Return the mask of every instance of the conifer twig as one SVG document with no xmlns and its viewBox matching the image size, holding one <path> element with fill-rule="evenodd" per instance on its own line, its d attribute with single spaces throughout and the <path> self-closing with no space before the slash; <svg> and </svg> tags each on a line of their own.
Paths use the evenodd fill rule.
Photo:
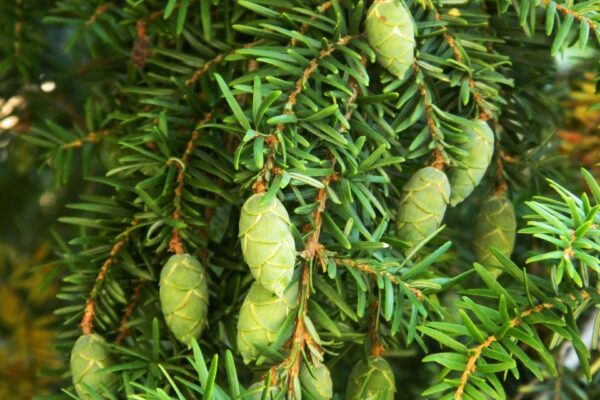
<svg viewBox="0 0 600 400">
<path fill-rule="evenodd" d="M 139 279 L 134 287 L 130 300 L 128 304 L 124 310 L 119 326 L 119 332 L 117 337 L 115 340 L 115 344 L 120 344 L 124 338 L 130 334 L 130 329 L 126 326 L 130 318 L 133 313 L 141 295 L 141 291 L 145 283 L 145 280 Z"/>
<path fill-rule="evenodd" d="M 98 132 L 90 132 L 85 136 L 81 138 L 75 140 L 71 142 L 65 143 L 61 145 L 61 149 L 67 149 L 80 147 L 87 143 L 97 143 L 103 138 L 110 135 L 112 133 L 108 130 L 103 130 Z"/>
<path fill-rule="evenodd" d="M 130 227 L 121 234 L 123 237 L 114 244 L 109 254 L 109 256 L 104 262 L 96 278 L 91 291 L 87 298 L 83 316 L 80 325 L 84 334 L 91 334 L 93 331 L 93 323 L 96 307 L 96 299 L 100 287 L 106 277 L 109 268 L 115 261 L 117 256 L 126 242 L 128 241 L 132 228 L 138 225 L 139 221 L 136 217 L 131 223 Z"/>
<path fill-rule="evenodd" d="M 317 15 L 325 13 L 333 4 L 332 0 L 328 0 L 317 8 L 317 13 L 319 14 L 312 15 L 310 19 L 311 21 L 315 21 L 317 19 Z M 308 22 L 304 22 L 301 27 L 300 32 L 301 35 L 304 35 L 306 33 L 310 26 L 309 26 Z M 296 46 L 298 41 L 296 37 L 295 37 L 291 39 L 290 44 L 291 48 Z"/>
<path fill-rule="evenodd" d="M 504 165 L 501 157 L 498 154 L 497 159 L 496 185 L 495 192 L 496 196 L 499 196 L 505 193 L 508 189 L 508 185 L 503 175 L 504 171 Z"/>
<path fill-rule="evenodd" d="M 371 345 L 371 352 L 374 357 L 381 357 L 383 353 L 384 348 L 379 339 L 379 301 L 375 301 L 372 305 L 372 309 L 371 313 L 372 319 L 372 323 L 370 331 Z"/>
<path fill-rule="evenodd" d="M 336 50 L 337 46 L 345 46 L 352 40 L 358 36 L 356 35 L 346 35 L 333 44 L 328 46 L 320 51 L 318 56 L 314 57 L 309 63 L 309 65 L 303 72 L 302 76 L 296 81 L 294 90 L 289 94 L 284 110 L 284 115 L 294 115 L 294 108 L 297 102 L 298 95 L 302 92 L 304 86 L 318 67 L 319 60 L 324 58 L 332 54 Z M 284 128 L 284 124 L 277 124 L 277 131 L 282 132 Z"/>
<path fill-rule="evenodd" d="M 97 6 L 94 12 L 90 17 L 84 24 L 84 28 L 88 28 L 96 22 L 98 18 L 106 12 L 112 7 L 114 6 L 114 4 L 110 2 Z"/>
<path fill-rule="evenodd" d="M 174 162 L 178 170 L 177 181 L 177 185 L 175 189 L 173 201 L 174 209 L 171 217 L 176 221 L 181 221 L 181 199 L 183 195 L 183 190 L 185 182 L 185 170 L 188 166 L 190 157 L 200 136 L 200 129 L 195 129 L 192 133 L 190 138 L 188 141 L 180 162 Z M 169 251 L 178 254 L 184 254 L 184 249 L 179 230 L 175 225 L 172 230 L 171 238 L 169 242 Z M 208 122 L 212 117 L 212 113 L 209 111 L 199 123 L 200 126 Z"/>
<path fill-rule="evenodd" d="M 415 75 L 415 79 L 418 86 L 418 89 L 424 104 L 426 121 L 430 131 L 430 135 L 435 144 L 435 148 L 433 152 L 435 159 L 432 165 L 435 169 L 443 170 L 444 166 L 449 163 L 443 152 L 442 135 L 435 121 L 434 114 L 431 102 L 429 98 L 428 92 L 426 87 L 422 80 L 418 79 L 421 72 L 420 68 L 417 63 L 416 58 L 413 62 L 413 67 Z"/>
<path fill-rule="evenodd" d="M 325 210 L 328 197 L 327 186 L 338 179 L 338 175 L 334 172 L 333 174 L 323 179 L 323 188 L 319 190 L 316 196 L 317 208 L 313 214 L 314 225 L 310 234 L 307 240 L 303 256 L 305 260 L 302 271 L 299 294 L 299 308 L 294 332 L 291 342 L 292 350 L 289 357 L 283 362 L 287 367 L 289 372 L 288 383 L 288 392 L 293 393 L 295 377 L 299 376 L 302 359 L 302 353 L 307 344 L 319 348 L 310 334 L 305 328 L 304 319 L 308 312 L 308 301 L 310 294 L 310 270 L 313 262 L 316 258 L 320 258 L 320 254 L 322 250 L 322 246 L 319 242 L 322 224 L 322 215 Z"/>
<path fill-rule="evenodd" d="M 338 45 L 345 45 L 358 36 L 354 35 L 347 35 L 338 40 L 334 45 L 330 45 L 326 48 L 321 50 L 318 56 L 313 58 L 310 62 L 308 67 L 304 70 L 302 76 L 296 81 L 294 90 L 289 94 L 284 110 L 284 115 L 294 115 L 294 108 L 296 104 L 298 96 L 302 91 L 303 87 L 317 69 L 319 60 L 332 54 Z M 274 148 L 278 141 L 277 135 L 274 133 L 266 137 L 265 142 L 270 148 L 270 152 L 264 165 L 253 187 L 255 193 L 265 192 L 266 188 L 264 185 L 264 179 L 274 158 L 273 152 Z M 356 88 L 353 88 L 353 94 L 349 103 L 354 102 L 358 93 Z M 276 132 L 283 132 L 285 124 L 281 123 L 276 126 Z M 328 3 L 324 3 L 323 7 Z"/>
<path fill-rule="evenodd" d="M 470 77 L 468 82 L 469 86 L 473 91 L 473 98 L 480 110 L 480 114 L 479 118 L 485 121 L 491 118 L 491 114 L 486 104 L 484 99 L 476 89 L 476 80 L 472 77 Z M 459 48 L 456 43 L 457 41 L 448 28 L 444 25 L 442 28 L 444 38 L 454 55 L 455 60 L 460 63 L 463 63 L 463 57 Z M 442 16 L 432 2 L 427 2 L 426 6 L 433 12 L 434 18 L 437 22 L 442 22 Z"/>
<path fill-rule="evenodd" d="M 209 71 L 210 67 L 214 65 L 216 66 L 223 62 L 226 56 L 238 50 L 238 47 L 219 54 L 207 61 L 199 68 L 184 82 L 186 86 L 191 85 L 195 83 L 204 75 Z M 259 44 L 263 41 L 259 39 L 259 40 L 244 44 L 241 48 L 250 48 Z"/>
<path fill-rule="evenodd" d="M 462 400 L 464 392 L 470 376 L 476 372 L 476 363 L 481 356 L 483 351 L 495 342 L 499 340 L 496 335 L 490 335 L 482 343 L 469 350 L 470 355 L 461 376 L 459 385 L 455 391 L 454 400 Z M 549 303 L 541 303 L 533 307 L 527 309 L 521 312 L 518 317 L 512 319 L 509 323 L 511 328 L 517 327 L 522 323 L 523 319 L 531 315 L 540 313 L 545 310 L 549 310 L 555 308 L 555 304 Z M 589 293 L 584 289 L 579 292 L 579 293 L 584 300 L 590 297 Z M 569 297 L 572 301 L 577 299 L 575 295 L 569 293 Z M 558 301 L 563 302 L 565 301 L 561 298 L 557 298 Z"/>
<path fill-rule="evenodd" d="M 131 57 L 132 61 L 136 66 L 137 68 L 142 69 L 144 68 L 146 61 L 150 54 L 151 44 L 150 39 L 146 33 L 146 23 L 141 19 L 136 22 L 136 37 L 131 53 Z"/>
<path fill-rule="evenodd" d="M 556 9 L 562 13 L 565 16 L 569 14 L 582 23 L 587 23 L 592 30 L 596 31 L 598 27 L 594 21 L 589 18 L 582 15 L 571 9 L 567 8 L 560 4 L 552 0 L 542 0 L 542 2 L 546 7 L 552 2 L 556 4 Z"/>
<path fill-rule="evenodd" d="M 397 278 L 396 276 L 386 271 L 376 270 L 366 263 L 358 262 L 350 259 L 334 258 L 335 265 L 342 266 L 348 268 L 352 268 L 375 276 L 379 275 L 387 278 L 393 283 L 399 285 L 403 285 L 407 289 L 412 292 L 415 297 L 420 301 L 424 301 L 425 297 L 422 291 Z"/>
</svg>

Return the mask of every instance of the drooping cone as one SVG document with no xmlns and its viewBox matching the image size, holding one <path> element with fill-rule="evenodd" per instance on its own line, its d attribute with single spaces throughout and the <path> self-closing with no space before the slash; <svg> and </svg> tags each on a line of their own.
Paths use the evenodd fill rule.
<svg viewBox="0 0 600 400">
<path fill-rule="evenodd" d="M 507 257 L 511 255 L 514 247 L 516 234 L 516 220 L 514 208 L 510 200 L 505 196 L 492 196 L 481 204 L 480 209 L 475 224 L 474 241 L 473 245 L 475 254 L 478 262 L 484 266 L 489 267 L 494 266 L 499 264 L 495 257 L 491 251 L 492 246 L 496 248 Z M 489 271 L 497 276 L 501 271 L 495 268 Z"/>
<path fill-rule="evenodd" d="M 445 173 L 432 167 L 426 167 L 417 171 L 403 187 L 404 195 L 399 205 L 396 222 L 397 238 L 413 245 L 425 238 L 437 229 L 442 222 L 450 196 L 450 186 Z"/>
<path fill-rule="evenodd" d="M 295 281 L 284 291 L 283 296 L 279 297 L 265 289 L 257 282 L 253 283 L 241 307 L 239 317 L 237 328 L 237 341 L 239 350 L 246 364 L 258 358 L 260 355 L 259 347 L 266 347 L 272 343 L 290 311 L 296 307 L 298 302 L 298 286 Z"/>
<path fill-rule="evenodd" d="M 71 353 L 70 366 L 74 386 L 79 397 L 83 399 L 93 399 L 92 393 L 85 387 L 87 386 L 102 396 L 101 385 L 109 387 L 114 383 L 116 376 L 112 373 L 97 372 L 112 365 L 112 360 L 106 347 L 106 342 L 102 336 L 95 334 L 81 335 L 76 341 Z"/>
<path fill-rule="evenodd" d="M 288 286 L 292 278 L 296 255 L 294 239 L 291 232 L 289 216 L 284 206 L 278 199 L 274 198 L 267 202 L 263 200 L 265 195 L 261 193 L 251 196 L 242 207 L 239 225 L 239 233 L 244 260 L 248 265 L 252 274 L 262 287 L 280 297 Z"/>
<path fill-rule="evenodd" d="M 205 270 L 198 260 L 189 254 L 171 256 L 161 271 L 159 292 L 162 311 L 166 322 L 173 335 L 181 342 L 189 345 L 192 338 L 198 338 L 207 322 L 208 301 L 209 295 Z"/>
<path fill-rule="evenodd" d="M 317 400 L 328 400 L 332 398 L 333 394 L 333 386 L 330 372 L 324 364 L 320 364 L 319 366 L 313 366 L 309 367 L 303 364 L 300 373 L 300 380 L 305 391 L 313 398 Z"/>
<path fill-rule="evenodd" d="M 415 39 L 414 34 L 414 26 L 411 18 L 408 12 L 399 0 L 375 0 L 367 12 L 366 23 L 366 31 L 368 42 L 374 49 L 377 55 L 378 62 L 391 73 L 401 79 L 402 79 L 412 64 L 414 56 Z"/>
<path fill-rule="evenodd" d="M 488 124 L 483 121 L 477 121 L 477 127 L 470 126 L 466 128 L 465 133 L 467 137 L 467 142 L 463 145 L 463 149 L 468 153 L 461 160 L 463 165 L 452 170 L 449 178 L 451 189 L 451 196 L 450 203 L 453 207 L 458 204 L 468 197 L 481 181 L 491 161 L 494 148 L 494 135 Z"/>
<path fill-rule="evenodd" d="M 394 374 L 390 366 L 386 360 L 380 357 L 370 357 L 366 364 L 361 360 L 352 370 L 348 381 L 346 395 L 346 400 L 393 400 L 396 391 Z"/>
</svg>

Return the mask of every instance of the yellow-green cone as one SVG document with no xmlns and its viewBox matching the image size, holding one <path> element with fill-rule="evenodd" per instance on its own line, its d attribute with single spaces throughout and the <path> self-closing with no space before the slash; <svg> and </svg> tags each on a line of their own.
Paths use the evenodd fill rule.
<svg viewBox="0 0 600 400">
<path fill-rule="evenodd" d="M 303 388 L 310 396 L 316 400 L 328 400 L 332 398 L 333 394 L 332 381 L 330 372 L 324 364 L 320 364 L 319 366 L 311 366 L 310 368 L 303 364 L 300 373 L 300 378 Z"/>
<path fill-rule="evenodd" d="M 412 64 L 414 56 L 415 39 L 414 36 L 414 26 L 411 17 L 399 0 L 375 0 L 367 12 L 366 23 L 366 33 L 369 44 L 373 47 L 377 55 L 378 62 L 391 73 L 401 79 L 402 79 Z"/>
<path fill-rule="evenodd" d="M 266 289 L 280 297 L 291 281 L 296 257 L 294 239 L 291 232 L 289 216 L 283 204 L 276 198 L 264 203 L 264 194 L 255 194 L 248 199 L 242 207 L 239 225 L 239 233 L 244 260 L 248 265 L 253 276 Z"/>
<path fill-rule="evenodd" d="M 102 395 L 101 385 L 109 387 L 114 383 L 116 376 L 112 373 L 103 373 L 98 371 L 108 367 L 113 363 L 106 347 L 106 341 L 100 336 L 96 334 L 81 335 L 75 343 L 71 353 L 70 366 L 74 386 L 79 397 L 83 399 L 92 399 L 93 397 L 85 386 L 87 386 L 99 394 Z"/>
<path fill-rule="evenodd" d="M 491 161 L 494 148 L 494 135 L 488 124 L 483 121 L 477 121 L 477 127 L 467 127 L 465 131 L 467 138 L 463 148 L 467 153 L 461 160 L 463 165 L 452 170 L 449 178 L 451 189 L 450 205 L 454 206 L 458 204 L 468 197 L 481 181 Z"/>
<path fill-rule="evenodd" d="M 298 302 L 298 286 L 295 281 L 284 291 L 283 296 L 279 297 L 263 288 L 257 281 L 253 283 L 241 307 L 239 317 L 237 328 L 237 338 L 238 348 L 246 364 L 253 360 L 257 359 L 260 355 L 258 347 L 267 347 L 272 343 L 290 311 L 296 307 Z"/>
<path fill-rule="evenodd" d="M 189 254 L 171 256 L 161 271 L 159 292 L 162 311 L 166 322 L 173 335 L 182 343 L 189 344 L 192 338 L 198 338 L 207 322 L 208 298 L 209 294 L 205 270 L 198 260 Z"/>
<path fill-rule="evenodd" d="M 492 196 L 481 204 L 480 209 L 475 224 L 474 241 L 473 245 L 475 254 L 478 262 L 484 266 L 489 267 L 495 266 L 499 264 L 495 257 L 491 251 L 492 246 L 496 248 L 507 257 L 511 255 L 514 247 L 516 234 L 516 220 L 514 208 L 510 200 L 505 196 Z M 502 271 L 498 269 L 494 268 L 489 271 L 497 275 Z"/>
<path fill-rule="evenodd" d="M 442 222 L 450 196 L 450 186 L 445 173 L 432 167 L 428 167 L 418 170 L 403 187 L 404 195 L 400 202 L 396 220 L 397 238 L 404 241 L 412 246 L 425 238 L 437 229 Z"/>
<path fill-rule="evenodd" d="M 370 357 L 366 365 L 362 359 L 352 370 L 348 381 L 346 395 L 346 400 L 393 400 L 396 391 L 394 374 L 386 360 L 380 357 Z"/>
</svg>

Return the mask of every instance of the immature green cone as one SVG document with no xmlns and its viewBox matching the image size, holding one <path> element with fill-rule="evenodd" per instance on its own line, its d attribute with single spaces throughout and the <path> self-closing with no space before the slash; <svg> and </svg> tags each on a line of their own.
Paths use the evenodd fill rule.
<svg viewBox="0 0 600 400">
<path fill-rule="evenodd" d="M 449 180 L 451 188 L 451 194 L 450 203 L 453 207 L 458 204 L 468 197 L 479 184 L 485 173 L 491 161 L 494 148 L 494 135 L 488 124 L 483 121 L 477 121 L 477 127 L 467 127 L 465 131 L 468 140 L 462 147 L 467 153 L 461 160 L 464 166 L 453 169 L 450 175 Z"/>
<path fill-rule="evenodd" d="M 391 73 L 401 80 L 413 63 L 415 42 L 413 22 L 408 12 L 399 0 L 375 0 L 367 12 L 366 23 L 366 31 L 368 42 L 374 49 L 377 55 L 378 62 Z"/>
<path fill-rule="evenodd" d="M 478 262 L 484 266 L 494 266 L 499 264 L 492 252 L 490 248 L 494 247 L 507 257 L 511 255 L 514 247 L 516 234 L 516 220 L 514 208 L 510 200 L 505 196 L 492 196 L 481 204 L 480 209 L 475 224 L 474 241 L 473 245 L 475 254 Z M 495 268 L 489 270 L 494 274 L 498 275 L 501 271 Z"/>
<path fill-rule="evenodd" d="M 242 207 L 239 225 L 239 233 L 244 260 L 249 265 L 251 273 L 260 284 L 267 290 L 281 297 L 291 281 L 296 258 L 295 249 L 295 243 L 290 228 L 290 222 L 288 214 L 282 203 L 275 197 L 266 203 L 262 201 L 265 195 L 261 193 L 251 196 Z"/>
<path fill-rule="evenodd" d="M 181 342 L 189 345 L 192 338 L 198 338 L 207 322 L 208 296 L 208 288 L 205 270 L 198 260 L 189 254 L 171 256 L 162 270 L 159 283 L 160 287 L 159 293 L 162 311 L 166 322 L 173 335 Z"/>
<path fill-rule="evenodd" d="M 99 335 L 95 334 L 81 335 L 75 343 L 71 353 L 70 366 L 74 386 L 79 397 L 83 399 L 92 399 L 92 396 L 84 385 L 89 387 L 99 394 L 102 395 L 101 385 L 109 387 L 114 383 L 116 376 L 112 373 L 103 373 L 98 371 L 108 367 L 113 363 L 106 347 L 106 341 Z"/>
<path fill-rule="evenodd" d="M 393 400 L 396 391 L 394 374 L 390 366 L 386 360 L 380 357 L 370 357 L 367 364 L 361 360 L 352 370 L 348 381 L 346 395 L 346 400 Z M 385 397 L 380 397 L 386 391 Z"/>
<path fill-rule="evenodd" d="M 300 373 L 300 378 L 303 388 L 310 396 L 316 400 L 328 400 L 332 398 L 333 394 L 332 381 L 330 372 L 324 364 L 320 364 L 319 366 L 313 366 L 310 368 L 303 364 Z"/>
<path fill-rule="evenodd" d="M 298 286 L 295 281 L 284 291 L 283 296 L 279 297 L 262 287 L 258 282 L 254 282 L 251 287 L 241 307 L 239 317 L 237 328 L 237 341 L 239 350 L 246 364 L 253 360 L 257 359 L 260 355 L 259 347 L 266 347 L 272 343 L 290 311 L 297 306 L 298 298 Z"/>
<path fill-rule="evenodd" d="M 442 222 L 450 195 L 450 186 L 445 173 L 432 167 L 428 167 L 418 170 L 403 187 L 404 195 L 399 205 L 396 222 L 397 238 L 413 245 L 422 240 L 436 230 Z"/>
</svg>

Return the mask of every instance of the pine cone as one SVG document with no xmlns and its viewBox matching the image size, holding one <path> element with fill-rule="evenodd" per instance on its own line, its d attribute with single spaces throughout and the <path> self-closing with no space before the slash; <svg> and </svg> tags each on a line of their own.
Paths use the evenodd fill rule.
<svg viewBox="0 0 600 400">
<path fill-rule="evenodd" d="M 290 222 L 288 214 L 282 203 L 276 197 L 268 202 L 263 202 L 264 194 L 255 194 L 248 199 L 243 206 L 239 223 L 239 233 L 244 260 L 249 266 L 252 274 L 258 282 L 267 290 L 281 297 L 291 281 L 296 258 L 295 249 L 295 243 L 290 228 Z"/>
<path fill-rule="evenodd" d="M 208 288 L 205 270 L 198 260 L 189 254 L 171 256 L 161 272 L 160 281 L 160 299 L 162 311 L 168 326 L 175 337 L 181 342 L 189 345 L 192 338 L 198 338 L 207 322 L 208 296 Z"/>
<path fill-rule="evenodd" d="M 412 245 L 422 240 L 437 229 L 442 222 L 450 195 L 450 188 L 447 177 L 443 172 L 431 167 L 427 167 L 419 170 L 412 176 L 403 188 L 405 193 L 399 205 L 396 224 L 397 234 L 398 239 L 405 241 Z"/>
<path fill-rule="evenodd" d="M 483 121 L 477 121 L 477 127 L 467 127 L 464 133 L 468 136 L 463 148 L 467 153 L 461 161 L 465 165 L 458 168 L 453 169 L 449 178 L 451 189 L 450 205 L 455 206 L 468 197 L 479 184 L 485 173 L 491 161 L 494 148 L 494 135 L 488 124 Z"/>
<path fill-rule="evenodd" d="M 321 363 L 319 366 L 313 366 L 310 368 L 303 364 L 301 368 L 300 377 L 301 382 L 304 389 L 310 396 L 316 400 L 328 400 L 332 398 L 333 394 L 332 381 L 330 372 L 325 365 Z"/>
<path fill-rule="evenodd" d="M 239 316 L 237 338 L 238 347 L 246 364 L 253 360 L 257 359 L 260 355 L 259 347 L 266 347 L 272 343 L 290 311 L 297 306 L 298 300 L 298 284 L 294 281 L 284 292 L 281 298 L 263 288 L 257 281 L 253 283 L 241 307 Z"/>
<path fill-rule="evenodd" d="M 510 200 L 505 196 L 492 196 L 481 204 L 475 225 L 474 240 L 474 251 L 478 262 L 487 267 L 499 264 L 495 257 L 491 252 L 492 247 L 497 248 L 501 253 L 507 257 L 511 255 L 514 247 L 516 234 L 516 220 L 514 208 Z M 492 269 L 489 271 L 497 275 L 502 271 L 497 269 Z"/>
<path fill-rule="evenodd" d="M 376 0 L 368 10 L 366 20 L 366 31 L 368 42 L 374 49 L 377 55 L 378 62 L 391 73 L 401 79 L 402 79 L 412 64 L 414 56 L 415 39 L 414 36 L 414 26 L 411 17 L 403 5 L 398 0 Z"/>
<path fill-rule="evenodd" d="M 83 399 L 92 399 L 93 397 L 85 386 L 86 386 L 101 394 L 101 384 L 109 388 L 115 381 L 116 376 L 112 373 L 99 373 L 98 371 L 108 367 L 112 364 L 112 360 L 108 352 L 104 338 L 97 334 L 81 335 L 75 343 L 71 353 L 70 366 L 74 386 L 79 397 Z"/>
<path fill-rule="evenodd" d="M 396 389 L 395 386 L 395 380 L 393 372 L 390 366 L 386 360 L 380 357 L 370 357 L 366 365 L 362 360 L 353 368 L 348 381 L 346 396 L 346 400 L 393 400 Z M 387 390 L 385 396 L 382 394 Z"/>
</svg>

